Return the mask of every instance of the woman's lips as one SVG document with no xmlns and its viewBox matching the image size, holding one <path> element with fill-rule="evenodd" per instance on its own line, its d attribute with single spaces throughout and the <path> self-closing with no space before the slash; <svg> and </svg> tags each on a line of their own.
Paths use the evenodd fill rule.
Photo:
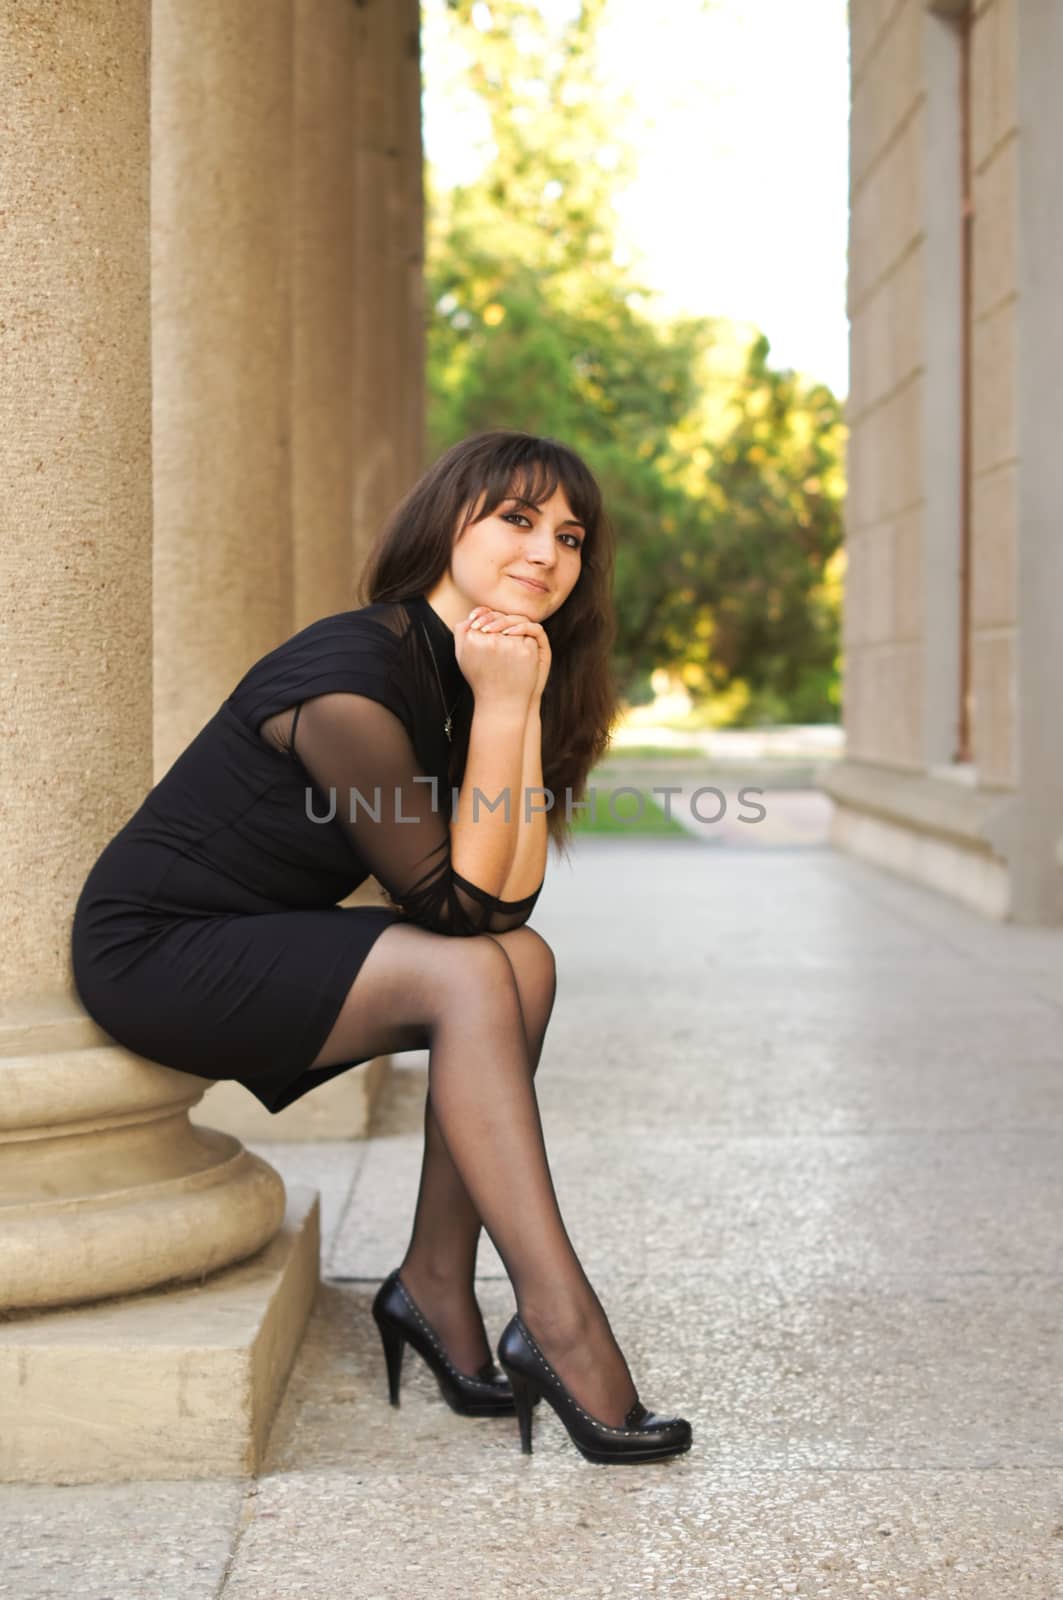
<svg viewBox="0 0 1063 1600">
<path fill-rule="evenodd" d="M 539 584 L 512 574 L 515 580 L 519 582 L 532 592 L 543 594 L 547 592 L 545 586 Z"/>
</svg>

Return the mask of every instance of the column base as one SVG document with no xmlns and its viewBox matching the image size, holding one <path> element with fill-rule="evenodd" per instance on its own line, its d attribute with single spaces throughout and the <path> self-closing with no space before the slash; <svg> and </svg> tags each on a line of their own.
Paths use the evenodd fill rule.
<svg viewBox="0 0 1063 1600">
<path fill-rule="evenodd" d="M 316 1191 L 293 1188 L 281 1229 L 256 1256 L 212 1275 L 200 1285 L 149 1292 L 67 1310 L 16 1313 L 0 1323 L 0 1481 L 55 1484 L 251 1475 L 263 1461 L 269 1430 L 314 1302 L 319 1276 L 319 1209 Z"/>
<path fill-rule="evenodd" d="M 830 840 L 835 847 L 963 903 L 991 920 L 1008 920 L 1012 910 L 1011 874 L 1000 847 L 1016 799 L 1010 792 L 985 789 L 919 773 L 907 773 L 869 762 L 847 759 L 819 772 L 819 786 L 835 801 Z"/>
</svg>

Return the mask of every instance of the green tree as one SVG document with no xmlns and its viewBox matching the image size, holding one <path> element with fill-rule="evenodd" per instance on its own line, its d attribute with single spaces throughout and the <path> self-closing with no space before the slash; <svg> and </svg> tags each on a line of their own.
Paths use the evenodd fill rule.
<svg viewBox="0 0 1063 1600">
<path fill-rule="evenodd" d="M 489 111 L 493 155 L 476 182 L 441 191 L 430 176 L 428 245 L 430 437 L 435 450 L 484 427 L 511 426 L 562 437 L 584 455 L 600 478 L 618 535 L 616 667 L 622 690 L 637 697 L 655 666 L 679 671 L 697 699 L 730 694 L 735 719 L 818 720 L 837 717 L 838 582 L 832 562 L 840 542 L 840 407 L 828 390 L 769 368 L 767 340 L 744 341 L 722 318 L 655 318 L 651 296 L 615 255 L 615 193 L 632 173 L 632 156 L 611 133 L 618 111 L 597 80 L 596 37 L 606 0 L 589 0 L 558 34 L 529 0 L 448 0 L 448 13 L 468 56 L 468 78 Z"/>
</svg>

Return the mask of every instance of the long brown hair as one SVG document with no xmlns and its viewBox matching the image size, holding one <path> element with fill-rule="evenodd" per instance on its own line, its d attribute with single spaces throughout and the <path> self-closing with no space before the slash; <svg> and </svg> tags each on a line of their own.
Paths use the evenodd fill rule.
<svg viewBox="0 0 1063 1600">
<path fill-rule="evenodd" d="M 362 569 L 358 586 L 361 603 L 395 600 L 428 592 L 447 571 L 455 539 L 472 520 L 481 493 L 484 497 L 477 521 L 491 514 L 504 499 L 516 493 L 539 505 L 561 486 L 573 512 L 585 529 L 580 576 L 566 601 L 543 624 L 551 649 L 551 668 L 541 701 L 543 782 L 555 797 L 546 821 L 557 852 L 566 855 L 573 829 L 566 815 L 566 794 L 573 803 L 583 798 L 588 775 L 606 749 L 619 702 L 610 656 L 617 633 L 612 591 L 616 544 L 596 478 L 581 457 L 557 439 L 497 428 L 466 438 L 447 449 L 414 485 L 383 525 Z M 459 770 L 464 770 L 469 730 L 466 725 L 455 748 Z"/>
</svg>

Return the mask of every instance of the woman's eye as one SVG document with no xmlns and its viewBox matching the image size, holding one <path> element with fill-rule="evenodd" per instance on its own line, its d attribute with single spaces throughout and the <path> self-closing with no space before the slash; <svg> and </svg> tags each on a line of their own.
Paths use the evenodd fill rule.
<svg viewBox="0 0 1063 1600">
<path fill-rule="evenodd" d="M 531 526 L 530 519 L 521 512 L 500 513 L 502 520 L 510 521 L 515 519 L 520 523 Z M 570 548 L 578 550 L 582 548 L 583 540 L 578 536 L 568 533 L 563 533 L 559 537 L 571 541 Z"/>
</svg>

